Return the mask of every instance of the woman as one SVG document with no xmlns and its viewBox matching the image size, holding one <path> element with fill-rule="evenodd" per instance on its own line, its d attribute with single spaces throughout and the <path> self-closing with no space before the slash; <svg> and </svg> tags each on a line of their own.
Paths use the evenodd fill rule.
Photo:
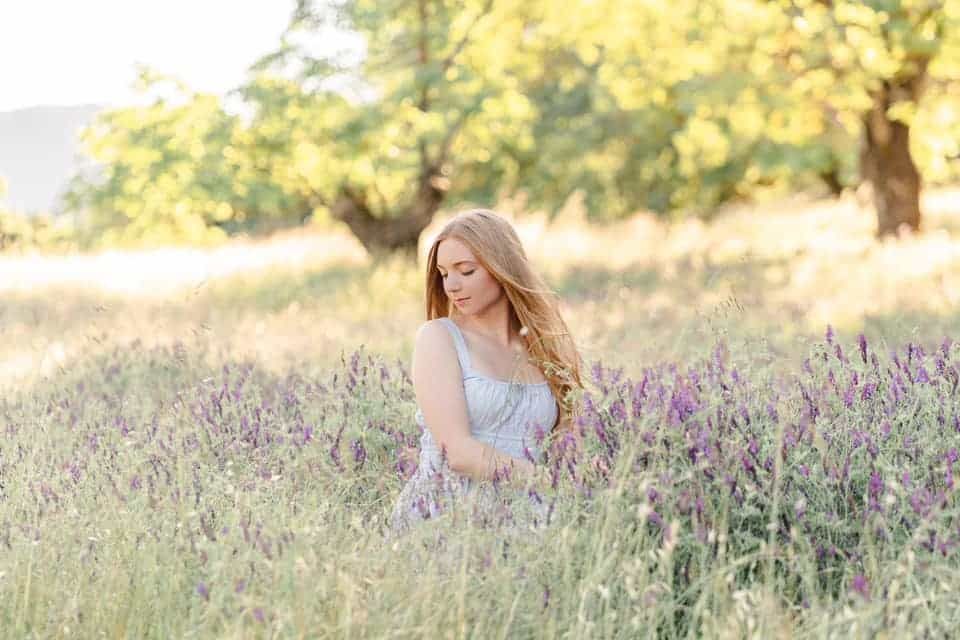
<svg viewBox="0 0 960 640">
<path fill-rule="evenodd" d="M 572 428 L 576 390 L 582 389 L 580 356 L 558 309 L 557 298 L 533 270 L 516 233 L 508 221 L 491 211 L 481 209 L 464 212 L 449 221 L 434 241 L 427 256 L 426 289 L 426 322 L 416 331 L 412 375 L 418 409 L 415 418 L 422 431 L 419 467 L 402 491 L 393 511 L 392 530 L 401 532 L 416 522 L 436 517 L 447 508 L 483 493 L 487 500 L 471 503 L 488 509 L 502 503 L 503 483 L 486 481 L 502 479 L 516 490 L 528 486 L 534 479 L 543 435 Z"/>
</svg>

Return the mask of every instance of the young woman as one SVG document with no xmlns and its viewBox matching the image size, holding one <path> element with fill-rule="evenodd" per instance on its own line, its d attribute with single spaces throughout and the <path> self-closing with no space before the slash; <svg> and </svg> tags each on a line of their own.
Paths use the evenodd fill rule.
<svg viewBox="0 0 960 640">
<path fill-rule="evenodd" d="M 533 481 L 540 456 L 539 440 L 552 431 L 570 429 L 577 410 L 575 390 L 582 389 L 580 356 L 559 310 L 557 297 L 534 271 L 511 224 L 492 211 L 479 209 L 460 213 L 444 227 L 429 249 L 426 276 L 426 322 L 416 331 L 412 375 L 418 409 L 415 418 L 422 431 L 418 470 L 402 490 L 393 512 L 392 529 L 400 532 L 417 522 L 438 516 L 447 507 L 462 501 L 481 487 L 490 488 L 489 480 L 507 477 L 507 484 L 519 489 Z"/>
</svg>

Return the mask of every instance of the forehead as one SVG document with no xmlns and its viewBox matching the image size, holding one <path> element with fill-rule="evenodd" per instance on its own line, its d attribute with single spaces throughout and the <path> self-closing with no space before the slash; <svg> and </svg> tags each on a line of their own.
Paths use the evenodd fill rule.
<svg viewBox="0 0 960 640">
<path fill-rule="evenodd" d="M 476 257 L 467 245 L 455 238 L 446 238 L 439 243 L 437 250 L 437 265 L 444 267 L 453 266 L 460 262 L 476 262 Z"/>
</svg>

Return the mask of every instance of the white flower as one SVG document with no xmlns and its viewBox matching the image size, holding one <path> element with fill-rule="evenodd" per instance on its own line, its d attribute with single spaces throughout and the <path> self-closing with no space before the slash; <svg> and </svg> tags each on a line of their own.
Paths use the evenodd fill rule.
<svg viewBox="0 0 960 640">
<path fill-rule="evenodd" d="M 529 331 L 527 327 L 526 326 L 522 326 L 519 331 L 519 336 L 524 336 L 528 335 Z"/>
</svg>

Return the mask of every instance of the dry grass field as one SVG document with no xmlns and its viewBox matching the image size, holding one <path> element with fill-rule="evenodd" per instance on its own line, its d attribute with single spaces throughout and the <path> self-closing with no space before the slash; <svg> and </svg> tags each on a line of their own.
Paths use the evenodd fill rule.
<svg viewBox="0 0 960 640">
<path fill-rule="evenodd" d="M 925 195 L 926 229 L 922 234 L 896 242 L 877 243 L 872 236 L 873 218 L 851 198 L 838 201 L 795 200 L 725 211 L 711 225 L 695 220 L 669 224 L 643 214 L 607 227 L 587 226 L 574 207 L 549 225 L 542 214 L 502 210 L 513 218 L 532 260 L 562 297 L 566 314 L 587 360 L 599 360 L 635 371 L 657 361 L 683 358 L 708 349 L 719 333 L 731 341 L 750 340 L 756 357 L 781 361 L 804 351 L 807 340 L 820 337 L 829 323 L 842 335 L 863 331 L 876 339 L 939 338 L 960 328 L 960 188 Z M 208 344 L 212 355 L 226 359 L 254 358 L 267 367 L 323 369 L 360 344 L 391 358 L 409 359 L 414 330 L 422 320 L 423 267 L 392 259 L 374 263 L 344 228 L 327 226 L 282 233 L 264 241 L 239 240 L 215 249 L 171 249 L 58 257 L 0 256 L 0 383 L 19 387 L 68 368 L 78 359 L 138 339 L 148 345 L 197 340 Z M 422 238 L 425 243 L 445 219 L 440 217 Z"/>
</svg>

